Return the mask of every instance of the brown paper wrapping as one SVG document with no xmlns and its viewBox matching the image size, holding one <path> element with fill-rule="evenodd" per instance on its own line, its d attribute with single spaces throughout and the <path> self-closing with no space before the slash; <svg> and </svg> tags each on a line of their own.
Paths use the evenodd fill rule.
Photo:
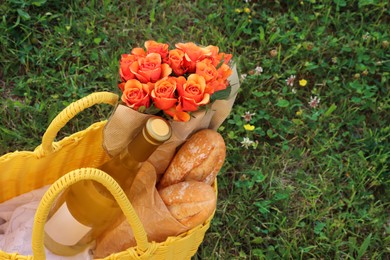
<svg viewBox="0 0 390 260">
<path fill-rule="evenodd" d="M 164 242 L 168 236 L 176 236 L 188 230 L 188 228 L 183 225 L 174 218 L 169 211 L 162 200 L 156 188 L 156 172 L 154 168 L 150 163 L 146 162 L 142 167 L 136 177 L 130 190 L 126 193 L 131 203 L 140 219 L 147 234 L 149 241 Z M 105 257 L 113 253 L 123 251 L 130 247 L 136 246 L 136 242 L 130 225 L 123 215 L 117 222 L 115 228 L 109 230 L 99 238 L 98 238 L 94 256 L 100 258 Z"/>
</svg>

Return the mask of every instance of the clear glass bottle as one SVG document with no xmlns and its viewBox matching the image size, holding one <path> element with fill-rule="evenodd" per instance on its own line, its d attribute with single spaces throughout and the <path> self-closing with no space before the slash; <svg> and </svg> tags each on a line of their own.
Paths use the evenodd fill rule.
<svg viewBox="0 0 390 260">
<path fill-rule="evenodd" d="M 105 187 L 97 182 L 87 180 L 81 181 L 73 185 L 62 194 L 52 209 L 45 227 L 45 247 L 57 255 L 70 256 L 81 252 L 95 242 L 96 238 L 112 225 L 121 212 L 118 205 L 112 196 Z M 169 139 L 171 135 L 171 130 L 170 126 L 166 121 L 159 117 L 150 117 L 143 128 L 122 152 L 101 166 L 99 168 L 113 177 L 124 190 L 128 190 L 131 186 L 136 175 L 142 165 L 157 148 L 160 145 Z"/>
</svg>

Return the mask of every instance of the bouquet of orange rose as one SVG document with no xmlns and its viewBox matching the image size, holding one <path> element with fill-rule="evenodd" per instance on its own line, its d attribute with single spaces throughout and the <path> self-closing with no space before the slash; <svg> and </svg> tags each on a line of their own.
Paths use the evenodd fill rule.
<svg viewBox="0 0 390 260">
<path fill-rule="evenodd" d="M 172 128 L 172 137 L 157 149 L 151 156 L 137 175 L 127 195 L 138 215 L 150 239 L 157 242 L 163 241 L 169 236 L 176 236 L 188 230 L 188 227 L 184 226 L 173 217 L 160 197 L 156 187 L 176 153 L 177 148 L 181 145 L 194 133 L 202 129 L 217 129 L 230 113 L 239 87 L 237 71 L 231 61 L 233 55 L 220 52 L 217 46 L 200 47 L 192 43 L 177 43 L 175 49 L 169 50 L 168 44 L 146 41 L 145 48 L 133 48 L 130 54 L 121 55 L 119 72 L 121 79 L 119 87 L 123 93 L 121 97 L 122 102 L 118 105 L 106 124 L 103 134 L 103 146 L 110 155 L 114 156 L 124 149 L 140 129 L 151 114 L 158 114 L 166 117 Z M 112 252 L 117 252 L 134 245 L 135 241 L 129 225 L 122 217 L 118 222 L 116 228 L 111 229 L 97 241 L 96 253 L 98 257 L 103 257 Z"/>
<path fill-rule="evenodd" d="M 163 173 L 173 155 L 175 149 L 185 141 L 187 137 L 196 131 L 205 128 L 217 129 L 230 113 L 233 104 L 239 87 L 238 75 L 232 59 L 232 55 L 220 52 L 218 47 L 210 45 L 206 47 L 201 47 L 191 42 L 174 44 L 176 48 L 170 50 L 168 44 L 150 40 L 145 42 L 145 48 L 137 47 L 133 48 L 129 54 L 122 54 L 119 63 L 119 73 L 121 81 L 118 85 L 122 92 L 121 101 L 107 123 L 104 132 L 104 147 L 111 156 L 117 155 L 132 139 L 146 119 L 153 114 L 165 116 L 170 122 L 173 132 L 171 139 L 155 152 L 150 159 L 159 174 Z"/>
<path fill-rule="evenodd" d="M 226 95 L 230 91 L 228 77 L 232 74 L 232 70 L 228 65 L 233 55 L 219 52 L 219 48 L 215 46 L 200 47 L 191 42 L 187 43 L 177 43 L 175 49 L 169 50 L 169 45 L 150 40 L 145 42 L 145 49 L 137 47 L 132 49 L 130 54 L 123 54 L 120 60 L 120 69 L 119 71 L 122 82 L 118 86 L 123 91 L 122 100 L 128 107 L 138 111 L 153 114 L 163 111 L 165 115 L 167 115 L 177 121 L 182 121 L 186 122 L 190 120 L 190 113 L 206 107 L 211 101 L 215 93 L 221 91 L 225 90 L 224 94 L 219 93 L 219 97 Z"/>
</svg>

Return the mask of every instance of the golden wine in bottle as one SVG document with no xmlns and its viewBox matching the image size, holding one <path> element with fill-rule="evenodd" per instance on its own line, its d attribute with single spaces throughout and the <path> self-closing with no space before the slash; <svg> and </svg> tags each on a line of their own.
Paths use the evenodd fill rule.
<svg viewBox="0 0 390 260">
<path fill-rule="evenodd" d="M 88 247 L 92 246 L 98 236 L 101 234 L 114 223 L 117 217 L 121 214 L 121 210 L 111 194 L 103 185 L 94 181 L 86 180 L 76 183 L 67 189 L 59 198 L 50 213 L 49 218 L 45 226 L 45 247 L 57 255 L 70 256 L 81 252 Z M 98 168 L 105 172 L 115 179 L 125 192 L 129 189 L 137 173 L 142 165 L 157 148 L 160 145 L 169 139 L 171 135 L 171 130 L 170 126 L 166 121 L 159 117 L 150 117 L 143 128 L 120 154 L 116 156 Z"/>
</svg>

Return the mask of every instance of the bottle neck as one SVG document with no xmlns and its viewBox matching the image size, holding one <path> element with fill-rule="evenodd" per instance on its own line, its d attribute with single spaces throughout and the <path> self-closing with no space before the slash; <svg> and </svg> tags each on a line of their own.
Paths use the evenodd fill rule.
<svg viewBox="0 0 390 260">
<path fill-rule="evenodd" d="M 152 139 L 145 130 L 145 128 L 143 128 L 143 130 L 139 133 L 136 136 L 125 149 L 121 152 L 120 159 L 125 165 L 128 161 L 134 160 L 138 162 L 143 162 L 147 160 L 151 155 L 158 147 L 161 143 Z"/>
<path fill-rule="evenodd" d="M 105 171 L 109 174 L 121 185 L 125 182 L 131 182 L 142 165 L 154 152 L 158 147 L 170 138 L 172 133 L 169 124 L 159 117 L 150 117 L 142 129 L 132 140 L 125 149 L 122 150 L 119 154 L 99 168 L 104 171 Z"/>
</svg>

